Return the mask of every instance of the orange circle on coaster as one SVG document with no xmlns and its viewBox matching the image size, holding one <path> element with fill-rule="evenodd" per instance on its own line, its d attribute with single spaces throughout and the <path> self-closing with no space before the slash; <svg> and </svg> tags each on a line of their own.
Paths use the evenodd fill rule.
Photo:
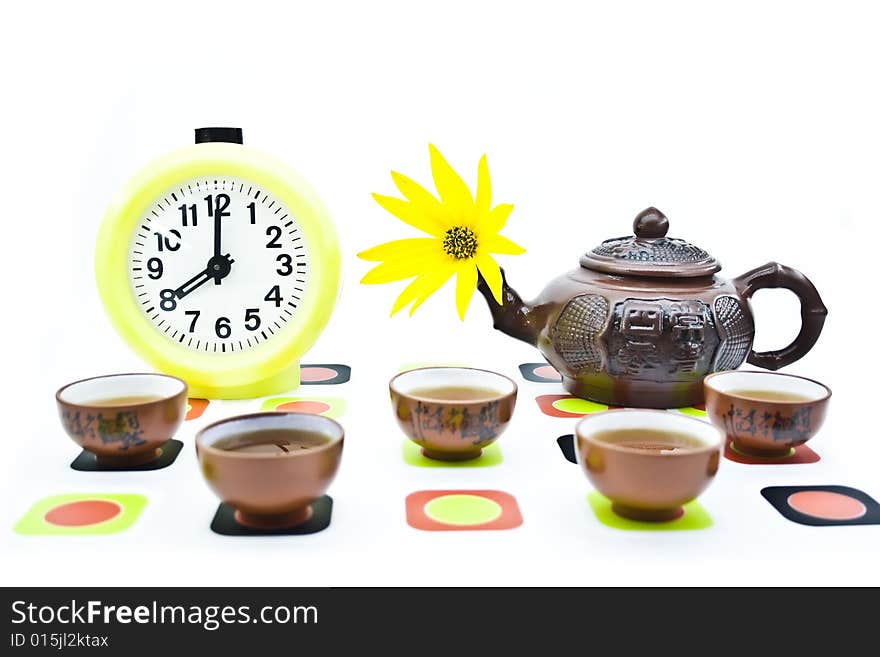
<svg viewBox="0 0 880 657">
<path fill-rule="evenodd" d="M 549 365 L 544 365 L 533 369 L 533 375 L 549 379 L 560 379 L 561 377 L 559 373 L 553 366 Z"/>
<path fill-rule="evenodd" d="M 334 369 L 325 367 L 308 366 L 301 368 L 300 377 L 301 381 L 306 382 L 313 382 L 328 381 L 337 377 L 340 374 Z"/>
<path fill-rule="evenodd" d="M 795 510 L 806 515 L 828 520 L 852 520 L 862 517 L 867 512 L 867 508 L 862 502 L 847 495 L 830 491 L 814 490 L 794 492 L 787 499 L 787 503 Z"/>
<path fill-rule="evenodd" d="M 81 527 L 108 521 L 119 515 L 122 511 L 122 507 L 117 503 L 105 500 L 82 500 L 61 505 L 52 509 L 45 514 L 44 519 L 49 524 L 65 527 Z"/>
<path fill-rule="evenodd" d="M 318 401 L 293 401 L 280 404 L 275 409 L 279 411 L 289 411 L 316 414 L 321 414 L 331 409 L 331 405 Z"/>
</svg>

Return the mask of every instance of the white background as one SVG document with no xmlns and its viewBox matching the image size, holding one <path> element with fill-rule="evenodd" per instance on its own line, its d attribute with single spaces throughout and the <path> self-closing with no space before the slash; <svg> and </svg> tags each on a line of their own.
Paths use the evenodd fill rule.
<svg viewBox="0 0 880 657">
<path fill-rule="evenodd" d="M 869 3 L 758 2 L 716 3 L 374 2 L 287 2 L 15 3 L 4 7 L 0 21 L 2 139 L 0 143 L 3 419 L 0 464 L 0 582 L 11 584 L 746 584 L 879 583 L 880 527 L 807 528 L 784 521 L 758 494 L 766 484 L 849 484 L 880 498 L 876 420 L 877 314 L 877 184 L 880 174 L 877 16 Z M 612 531 L 597 523 L 583 500 L 589 486 L 574 466 L 563 463 L 553 440 L 574 424 L 538 415 L 532 397 L 547 390 L 523 383 L 516 421 L 501 441 L 506 463 L 496 468 L 449 472 L 406 467 L 400 459 L 400 437 L 387 409 L 386 380 L 406 361 L 454 361 L 494 367 L 516 376 L 515 365 L 538 355 L 492 330 L 482 299 L 475 298 L 464 324 L 455 315 L 450 285 L 410 317 L 387 317 L 400 286 L 358 286 L 367 265 L 353 256 L 364 247 L 416 233 L 377 207 L 369 192 L 393 193 L 392 167 L 428 184 L 429 140 L 473 183 L 479 155 L 488 153 L 496 200 L 517 206 L 504 233 L 529 249 L 523 257 L 501 257 L 512 284 L 528 298 L 602 239 L 626 234 L 637 211 L 655 204 L 671 218 L 671 233 L 711 250 L 730 277 L 773 259 L 802 270 L 815 282 L 831 312 L 817 348 L 788 370 L 818 378 L 834 388 L 832 418 L 813 444 L 824 459 L 812 466 L 748 467 L 727 462 L 702 500 L 716 524 L 701 532 L 637 533 Z M 159 473 L 89 475 L 67 467 L 79 449 L 59 429 L 52 394 L 67 380 L 105 372 L 144 369 L 112 331 L 97 298 L 92 272 L 93 244 L 105 205 L 132 172 L 158 155 L 191 142 L 193 128 L 204 125 L 241 125 L 248 144 L 282 158 L 316 185 L 334 215 L 342 240 L 345 287 L 333 321 L 306 361 L 350 363 L 356 374 L 339 396 L 348 397 L 346 456 L 331 493 L 336 501 L 333 526 L 319 535 L 291 540 L 238 540 L 216 536 L 206 529 L 217 502 L 199 476 L 189 435 L 178 463 Z M 131 532 L 89 539 L 19 537 L 10 529 L 34 501 L 47 495 L 75 491 L 144 492 L 148 507 Z M 526 522 L 518 531 L 427 533 L 405 525 L 402 499 L 412 490 L 449 487 L 504 489 L 518 498 Z M 755 300 L 759 348 L 778 348 L 797 332 L 797 304 L 788 294 L 763 292 Z"/>
</svg>

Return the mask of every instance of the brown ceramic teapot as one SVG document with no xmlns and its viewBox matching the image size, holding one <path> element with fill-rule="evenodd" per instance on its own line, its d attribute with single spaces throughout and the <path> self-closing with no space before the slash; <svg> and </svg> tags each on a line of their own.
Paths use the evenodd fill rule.
<svg viewBox="0 0 880 657">
<path fill-rule="evenodd" d="M 738 368 L 744 361 L 774 371 L 799 359 L 811 349 L 820 334 L 828 311 L 812 283 L 800 272 L 772 261 L 729 281 L 716 275 L 722 265 L 705 251 L 683 240 L 667 237 L 668 219 L 656 208 L 648 208 L 635 217 L 633 236 L 607 240 L 581 258 L 580 267 L 553 280 L 534 301 L 526 304 L 504 279 L 502 294 L 503 304 L 499 305 L 483 279 L 478 285 L 490 308 L 496 329 L 536 346 L 562 376 L 565 389 L 580 397 L 619 406 L 667 408 L 692 405 L 703 401 L 703 378 L 713 372 Z M 778 351 L 756 352 L 751 349 L 755 331 L 749 298 L 761 288 L 788 288 L 800 298 L 802 325 L 793 343 Z"/>
</svg>

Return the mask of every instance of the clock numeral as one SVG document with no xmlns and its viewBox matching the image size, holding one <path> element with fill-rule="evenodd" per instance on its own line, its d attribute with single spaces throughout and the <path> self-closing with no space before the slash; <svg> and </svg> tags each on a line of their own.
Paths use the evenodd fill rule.
<svg viewBox="0 0 880 657">
<path fill-rule="evenodd" d="M 232 332 L 229 319 L 225 317 L 219 317 L 215 323 L 215 332 L 218 338 L 224 339 L 229 338 Z"/>
<path fill-rule="evenodd" d="M 188 215 L 191 215 L 193 227 L 197 226 L 197 208 L 196 204 L 192 204 L 188 206 L 185 203 L 177 208 L 181 211 L 182 219 L 182 226 L 187 228 L 188 224 Z"/>
<path fill-rule="evenodd" d="M 175 310 L 177 306 L 176 291 L 171 289 L 163 289 L 160 293 L 160 308 L 164 311 L 169 312 Z"/>
<path fill-rule="evenodd" d="M 292 257 L 288 254 L 284 253 L 278 255 L 276 258 L 276 262 L 280 263 L 280 267 L 275 271 L 282 276 L 289 276 L 293 272 Z"/>
<path fill-rule="evenodd" d="M 282 232 L 281 228 L 277 226 L 269 226 L 266 231 L 266 235 L 271 237 L 270 241 L 266 244 L 266 248 L 282 248 L 281 242 L 277 241 L 281 238 Z"/>
<path fill-rule="evenodd" d="M 208 210 L 208 217 L 214 217 L 217 213 L 221 217 L 230 215 L 226 211 L 230 203 L 230 197 L 226 194 L 219 194 L 215 195 L 208 195 L 203 199 L 206 201 Z"/>
<path fill-rule="evenodd" d="M 192 310 L 188 311 L 185 311 L 184 315 L 192 316 L 192 320 L 189 327 L 189 332 L 192 333 L 195 331 L 196 324 L 198 319 L 200 315 L 200 311 L 196 310 Z"/>
<path fill-rule="evenodd" d="M 266 301 L 274 302 L 276 307 L 280 307 L 282 299 L 279 285 L 274 285 L 263 299 Z"/>
<path fill-rule="evenodd" d="M 181 243 L 181 233 L 175 229 L 171 229 L 167 231 L 177 239 L 173 243 L 170 238 L 157 231 L 155 234 L 157 238 L 157 247 L 159 252 L 166 250 L 173 252 L 179 250 Z"/>
<path fill-rule="evenodd" d="M 245 315 L 245 327 L 251 331 L 256 331 L 260 327 L 261 323 L 259 315 L 259 308 L 247 308 Z"/>
<path fill-rule="evenodd" d="M 148 259 L 147 264 L 148 276 L 150 279 L 157 280 L 161 278 L 164 270 L 162 260 L 156 257 Z"/>
<path fill-rule="evenodd" d="M 252 202 L 246 206 L 248 207 L 250 214 L 250 224 L 252 225 L 256 224 L 256 206 L 255 202 Z"/>
</svg>

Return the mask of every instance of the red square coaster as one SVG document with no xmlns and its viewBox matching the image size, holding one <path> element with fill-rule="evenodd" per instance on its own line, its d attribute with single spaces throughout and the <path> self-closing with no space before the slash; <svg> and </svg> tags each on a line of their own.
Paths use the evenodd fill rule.
<svg viewBox="0 0 880 657">
<path fill-rule="evenodd" d="M 184 420 L 192 420 L 200 417 L 208 406 L 210 402 L 206 399 L 194 398 L 188 398 L 188 410 Z"/>
<path fill-rule="evenodd" d="M 732 441 L 727 440 L 725 446 L 724 455 L 726 459 L 740 464 L 781 465 L 806 464 L 818 462 L 821 456 L 805 444 L 800 445 L 792 449 L 789 455 L 777 457 L 762 457 L 750 455 L 742 452 L 733 447 Z"/>
<path fill-rule="evenodd" d="M 429 531 L 505 530 L 519 527 L 523 521 L 516 499 L 508 493 L 494 490 L 427 490 L 410 493 L 406 499 L 406 514 L 407 522 L 412 528 Z"/>
</svg>

